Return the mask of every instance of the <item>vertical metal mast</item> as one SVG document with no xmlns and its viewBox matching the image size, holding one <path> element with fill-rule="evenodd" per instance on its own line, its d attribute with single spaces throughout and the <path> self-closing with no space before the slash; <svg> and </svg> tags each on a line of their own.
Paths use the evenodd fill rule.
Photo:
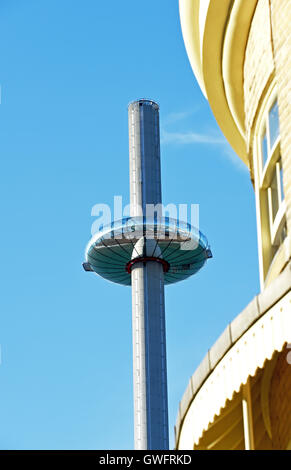
<svg viewBox="0 0 291 470">
<path fill-rule="evenodd" d="M 85 271 L 91 271 L 110 281 L 127 286 L 132 285 L 133 376 L 134 388 L 134 427 L 135 449 L 150 450 L 169 450 L 166 350 L 164 284 L 172 284 L 188 278 L 198 272 L 212 255 L 207 239 L 198 229 L 186 222 L 167 218 L 161 212 L 161 184 L 159 118 L 159 106 L 151 100 L 140 100 L 129 104 L 130 196 L 131 215 L 101 227 L 93 235 L 86 248 L 84 267 Z"/>
<path fill-rule="evenodd" d="M 158 449 L 165 450 L 169 449 L 168 432 L 168 413 L 167 390 L 165 315 L 164 292 L 164 272 L 161 264 L 153 261 L 135 263 L 131 271 L 132 293 L 133 366 L 134 390 L 134 429 L 135 449 Z M 161 204 L 160 140 L 159 131 L 159 107 L 154 101 L 140 100 L 130 104 L 128 109 L 129 121 L 130 182 L 130 194 L 131 216 L 146 216 L 146 204 Z M 153 250 L 157 249 L 155 240 L 147 240 L 144 236 L 134 245 L 136 254 L 151 256 Z"/>
</svg>

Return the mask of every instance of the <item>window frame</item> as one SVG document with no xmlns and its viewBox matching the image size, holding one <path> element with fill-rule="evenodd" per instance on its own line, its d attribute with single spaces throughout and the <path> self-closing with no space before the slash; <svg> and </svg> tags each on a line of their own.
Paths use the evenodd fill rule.
<svg viewBox="0 0 291 470">
<path fill-rule="evenodd" d="M 280 142 L 281 144 L 280 127 L 280 120 L 278 124 L 279 134 L 275 139 L 271 148 L 270 143 L 270 112 L 276 102 L 278 103 L 278 94 L 275 78 L 265 93 L 261 104 L 254 128 L 253 135 L 253 161 L 257 219 L 257 227 L 259 255 L 260 275 L 260 281 L 262 290 L 267 281 L 274 261 L 280 248 L 285 242 L 285 238 L 283 232 L 286 225 L 286 204 L 283 197 L 284 191 L 284 187 L 281 188 L 281 180 L 280 169 L 282 164 Z M 271 202 L 270 197 L 271 188 L 269 189 L 275 170 L 276 176 L 278 200 L 278 208 L 274 220 L 272 220 L 273 213 L 270 209 Z M 266 131 L 266 143 L 267 153 L 265 162 L 264 163 L 263 144 L 263 139 Z M 285 236 L 289 237 L 288 231 Z"/>
<path fill-rule="evenodd" d="M 271 245 L 277 245 L 279 241 L 281 229 L 284 221 L 283 220 L 286 213 L 286 207 L 285 200 L 282 196 L 281 180 L 280 171 L 282 164 L 281 157 L 276 163 L 273 172 L 275 172 L 276 181 L 277 185 L 276 192 L 277 190 L 278 208 L 275 215 L 273 213 L 272 189 L 270 185 L 267 187 L 268 200 L 269 222 L 271 238 Z"/>
<path fill-rule="evenodd" d="M 260 170 L 260 185 L 262 186 L 264 178 L 268 168 L 271 161 L 274 157 L 274 155 L 278 150 L 280 146 L 280 140 L 281 142 L 280 133 L 280 123 L 279 126 L 279 133 L 271 148 L 270 137 L 270 112 L 276 102 L 278 103 L 277 93 L 273 93 L 268 101 L 271 103 L 265 110 L 262 120 L 261 128 L 259 136 L 259 146 L 260 160 L 259 164 Z M 263 137 L 266 132 L 267 144 L 267 157 L 264 162 L 264 156 L 262 147 Z"/>
</svg>

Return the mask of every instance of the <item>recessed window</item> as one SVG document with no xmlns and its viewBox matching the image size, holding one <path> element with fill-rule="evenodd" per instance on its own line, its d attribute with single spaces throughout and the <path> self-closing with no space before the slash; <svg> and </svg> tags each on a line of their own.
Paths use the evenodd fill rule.
<svg viewBox="0 0 291 470">
<path fill-rule="evenodd" d="M 271 181 L 268 190 L 269 206 L 269 210 L 271 225 L 274 221 L 278 212 L 279 208 L 282 203 L 284 199 L 283 180 L 283 176 L 282 163 L 281 158 L 276 164 L 271 176 Z"/>
<path fill-rule="evenodd" d="M 268 204 L 269 218 L 270 230 L 272 241 L 276 246 L 281 244 L 284 239 L 285 239 L 287 230 L 286 224 L 282 227 L 282 222 L 284 219 L 284 209 L 282 210 L 284 198 L 282 168 L 282 162 L 280 158 L 277 162 L 272 172 L 269 186 L 267 190 L 268 194 Z"/>
<path fill-rule="evenodd" d="M 279 198 L 278 191 L 277 176 L 276 171 L 274 171 L 269 190 L 270 198 L 269 208 L 271 214 L 272 222 L 274 222 L 276 216 L 279 208 Z"/>
<path fill-rule="evenodd" d="M 265 123 L 264 129 L 261 135 L 261 148 L 262 168 L 264 169 L 265 165 L 267 161 L 275 151 L 280 136 L 279 117 L 278 106 L 278 102 L 276 98 L 268 112 Z"/>
<path fill-rule="evenodd" d="M 282 163 L 280 160 L 280 171 L 279 169 L 280 173 L 280 197 L 281 201 L 283 201 L 285 196 L 284 195 L 283 177 L 283 172 Z"/>
<path fill-rule="evenodd" d="M 285 224 L 283 225 L 280 235 L 279 242 L 281 245 L 287 236 L 287 225 L 285 221 Z"/>
<path fill-rule="evenodd" d="M 269 112 L 269 123 L 270 143 L 270 149 L 272 149 L 280 133 L 279 126 L 279 117 L 278 106 L 278 102 L 276 99 L 275 101 Z"/>
<path fill-rule="evenodd" d="M 268 158 L 268 154 L 267 137 L 266 130 L 265 130 L 262 137 L 261 144 L 261 145 L 262 158 L 263 168 Z"/>
<path fill-rule="evenodd" d="M 259 249 L 260 251 L 260 265 L 261 283 L 263 287 L 267 279 L 271 279 L 273 274 L 277 270 L 281 269 L 281 265 L 285 259 L 284 250 L 279 250 L 281 245 L 289 234 L 287 233 L 286 218 L 286 206 L 284 198 L 283 178 L 283 174 L 280 143 L 280 131 L 278 102 L 276 94 L 276 84 L 273 82 L 264 100 L 261 104 L 254 133 L 254 171 L 258 216 L 260 239 Z M 274 258 L 279 251 L 281 253 L 278 259 L 277 263 L 272 264 Z"/>
</svg>

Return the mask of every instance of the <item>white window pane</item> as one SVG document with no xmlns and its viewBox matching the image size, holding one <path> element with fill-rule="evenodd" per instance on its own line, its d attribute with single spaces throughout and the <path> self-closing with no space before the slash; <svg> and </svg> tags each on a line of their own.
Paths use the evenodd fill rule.
<svg viewBox="0 0 291 470">
<path fill-rule="evenodd" d="M 275 142 L 279 135 L 279 121 L 278 104 L 277 99 L 270 110 L 269 115 L 269 121 L 270 141 L 271 150 Z"/>
<path fill-rule="evenodd" d="M 261 140 L 261 148 L 262 160 L 263 168 L 267 160 L 268 156 L 267 139 L 266 131 L 265 130 Z"/>
<path fill-rule="evenodd" d="M 280 236 L 280 244 L 283 243 L 283 242 L 285 239 L 287 235 L 287 227 L 286 222 L 282 228 L 282 230 Z"/>
<path fill-rule="evenodd" d="M 283 172 L 282 163 L 280 163 L 280 178 L 281 194 L 281 199 L 283 202 L 284 198 L 284 194 L 283 179 Z"/>
<path fill-rule="evenodd" d="M 270 187 L 271 187 L 271 194 L 272 206 L 272 210 L 273 222 L 274 222 L 276 215 L 278 211 L 279 206 L 278 189 L 277 182 L 276 171 L 274 171 Z"/>
</svg>

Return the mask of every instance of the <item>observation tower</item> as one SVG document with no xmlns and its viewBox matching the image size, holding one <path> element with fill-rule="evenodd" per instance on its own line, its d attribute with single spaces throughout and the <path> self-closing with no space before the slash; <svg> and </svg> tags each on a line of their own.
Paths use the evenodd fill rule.
<svg viewBox="0 0 291 470">
<path fill-rule="evenodd" d="M 87 246 L 83 266 L 86 271 L 92 271 L 110 281 L 132 287 L 133 376 L 134 392 L 134 437 L 136 450 L 169 450 L 166 346 L 164 285 L 178 282 L 187 278 L 202 268 L 208 258 L 212 256 L 207 240 L 198 229 L 185 222 L 163 217 L 162 209 L 160 157 L 159 108 L 158 104 L 150 100 L 139 100 L 130 103 L 128 108 L 129 124 L 130 196 L 130 216 L 113 222 L 94 235 Z"/>
</svg>

